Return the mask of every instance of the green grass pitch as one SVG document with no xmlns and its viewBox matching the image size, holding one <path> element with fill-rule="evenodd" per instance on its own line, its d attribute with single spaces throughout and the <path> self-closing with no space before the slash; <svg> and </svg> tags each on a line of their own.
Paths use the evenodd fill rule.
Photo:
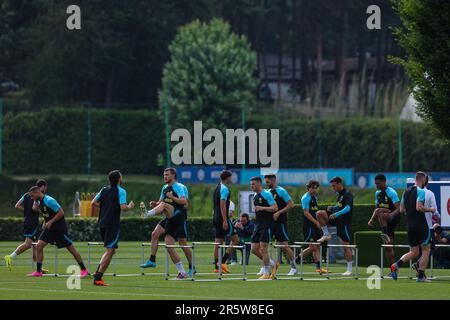
<svg viewBox="0 0 450 320">
<path fill-rule="evenodd" d="M 313 299 L 430 299 L 450 299 L 450 278 L 446 279 L 434 280 L 430 283 L 418 283 L 409 279 L 400 279 L 395 282 L 390 279 L 381 280 L 381 290 L 368 290 L 366 268 L 359 268 L 360 279 L 326 280 L 323 276 L 313 275 L 314 266 L 310 264 L 305 265 L 306 278 L 311 280 L 302 280 L 246 281 L 234 280 L 215 282 L 201 282 L 165 280 L 163 275 L 143 276 L 105 276 L 105 280 L 110 283 L 111 287 L 93 287 L 91 278 L 81 280 L 81 290 L 68 290 L 66 283 L 68 278 L 49 276 L 41 278 L 30 278 L 25 275 L 31 271 L 31 251 L 27 252 L 15 259 L 11 272 L 4 265 L 3 256 L 10 253 L 20 243 L 14 242 L 0 242 L 0 255 L 2 259 L 0 267 L 0 299 L 81 299 L 85 300 L 98 299 L 191 299 L 195 300 L 212 299 L 226 300 L 235 299 L 243 300 L 258 299 L 298 299 L 302 300 Z M 116 274 L 140 274 L 141 242 L 122 242 L 116 257 Z M 197 272 L 202 273 L 212 272 L 212 247 L 196 248 Z M 58 272 L 63 275 L 69 265 L 74 264 L 74 260 L 68 254 L 66 249 L 58 250 Z M 47 246 L 45 253 L 44 267 L 54 273 L 54 246 Z M 102 251 L 102 247 L 92 247 L 90 270 L 94 272 Z M 161 247 L 158 256 L 158 268 L 146 271 L 150 273 L 164 273 L 165 250 Z M 87 244 L 79 242 L 75 244 L 84 258 L 86 264 L 88 263 Z M 254 255 L 247 272 L 254 273 L 260 270 Z M 333 265 L 331 270 L 335 275 L 344 271 L 344 265 Z M 435 275 L 450 276 L 450 270 L 435 270 Z M 290 267 L 282 264 L 278 274 L 288 273 Z M 241 265 L 229 267 L 233 273 L 241 273 Z M 215 275 L 197 276 L 198 279 L 215 279 Z M 170 263 L 171 280 L 175 275 L 174 266 Z M 403 276 L 408 274 L 408 269 L 404 268 L 400 271 Z M 249 280 L 254 280 L 258 276 L 248 274 Z M 145 250 L 145 258 L 149 253 L 148 246 Z M 109 272 L 114 270 L 111 264 Z"/>
</svg>

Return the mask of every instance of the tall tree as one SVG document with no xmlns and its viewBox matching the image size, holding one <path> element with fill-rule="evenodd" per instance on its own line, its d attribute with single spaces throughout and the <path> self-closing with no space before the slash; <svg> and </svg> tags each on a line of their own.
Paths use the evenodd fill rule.
<svg viewBox="0 0 450 320">
<path fill-rule="evenodd" d="M 411 80 L 411 89 L 418 102 L 418 110 L 421 116 L 432 123 L 446 139 L 450 141 L 450 21 L 449 17 L 450 7 L 450 2 L 435 0 L 395 0 L 395 7 L 402 21 L 404 28 L 396 29 L 396 35 L 401 45 L 406 51 L 406 58 L 393 60 L 404 65 Z"/>
</svg>

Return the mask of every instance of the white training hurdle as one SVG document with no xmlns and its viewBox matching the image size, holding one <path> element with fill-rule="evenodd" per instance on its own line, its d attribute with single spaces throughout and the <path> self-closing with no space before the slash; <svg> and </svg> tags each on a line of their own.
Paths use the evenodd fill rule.
<svg viewBox="0 0 450 320">
<path fill-rule="evenodd" d="M 383 275 L 384 263 L 384 250 L 387 248 L 408 248 L 409 250 L 410 246 L 408 245 L 404 245 L 400 244 L 396 245 L 392 244 L 382 244 L 380 247 L 380 268 L 382 271 L 381 277 L 382 279 L 387 278 Z M 408 276 L 400 276 L 397 278 L 412 279 L 413 279 L 412 272 L 412 262 L 410 259 L 409 266 L 409 271 Z"/>
<path fill-rule="evenodd" d="M 435 279 L 446 279 L 450 278 L 450 276 L 435 276 L 433 270 L 434 260 L 433 255 L 434 257 L 433 253 L 430 258 L 430 278 Z M 438 248 L 446 248 L 450 249 L 450 244 L 437 244 L 433 247 Z"/>
</svg>

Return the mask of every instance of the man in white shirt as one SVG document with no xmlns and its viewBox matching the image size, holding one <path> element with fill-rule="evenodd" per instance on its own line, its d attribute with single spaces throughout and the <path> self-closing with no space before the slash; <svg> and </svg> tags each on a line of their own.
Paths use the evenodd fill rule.
<svg viewBox="0 0 450 320">
<path fill-rule="evenodd" d="M 427 188 L 429 182 L 429 178 L 427 175 L 423 189 L 425 192 L 425 201 L 424 206 L 427 208 L 436 208 L 435 212 L 424 212 L 426 219 L 427 223 L 430 230 L 431 238 L 431 244 L 430 257 L 434 252 L 436 242 L 435 238 L 435 234 L 433 226 L 434 224 L 433 219 L 440 220 L 440 214 L 439 214 L 436 200 L 435 195 L 432 191 Z M 418 272 L 418 262 L 413 264 L 413 268 Z M 417 262 L 421 258 L 422 251 L 418 257 Z"/>
</svg>

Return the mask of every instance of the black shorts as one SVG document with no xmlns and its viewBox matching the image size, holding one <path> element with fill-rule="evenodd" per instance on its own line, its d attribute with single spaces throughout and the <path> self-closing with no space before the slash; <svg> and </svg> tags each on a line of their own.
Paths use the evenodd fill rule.
<svg viewBox="0 0 450 320">
<path fill-rule="evenodd" d="M 164 229 L 166 229 L 168 219 L 166 218 L 162 220 L 157 224 L 159 225 Z"/>
<path fill-rule="evenodd" d="M 236 231 L 230 219 L 227 220 L 228 224 L 228 230 L 224 230 L 223 227 L 223 223 L 219 221 L 213 223 L 215 231 L 215 238 L 218 239 L 224 239 L 227 237 L 228 237 L 232 236 L 236 234 Z"/>
<path fill-rule="evenodd" d="M 387 222 L 387 235 L 392 239 L 394 239 L 395 235 L 395 232 L 396 228 L 400 221 L 400 214 L 397 214 L 392 220 L 388 221 Z"/>
<path fill-rule="evenodd" d="M 252 236 L 251 242 L 254 243 L 259 243 L 261 242 L 266 243 L 270 243 L 272 238 L 272 227 L 268 226 L 260 226 L 262 227 L 257 226 Z"/>
<path fill-rule="evenodd" d="M 285 223 L 275 223 L 273 229 L 273 233 L 277 242 L 287 242 L 289 241 L 289 237 L 287 229 L 287 224 Z"/>
<path fill-rule="evenodd" d="M 39 240 L 43 241 L 49 244 L 53 244 L 57 246 L 57 248 L 66 248 L 72 245 L 74 241 L 72 241 L 67 233 L 67 230 L 55 229 L 44 229 L 40 236 L 39 235 Z"/>
<path fill-rule="evenodd" d="M 120 229 L 116 228 L 100 228 L 101 236 L 105 248 L 112 248 L 116 249 L 118 248 L 118 244 L 120 233 Z"/>
<path fill-rule="evenodd" d="M 39 226 L 25 226 L 24 224 L 23 229 L 23 236 L 30 239 L 35 240 L 37 237 Z"/>
<path fill-rule="evenodd" d="M 412 247 L 423 245 L 428 245 L 430 244 L 432 239 L 431 234 L 431 232 L 427 225 L 422 227 L 409 227 L 408 230 L 408 245 Z"/>
<path fill-rule="evenodd" d="M 185 239 L 187 239 L 187 222 L 183 215 L 182 214 L 178 214 L 167 220 L 165 228 L 166 232 L 166 235 L 170 235 L 172 237 L 176 240 L 180 238 Z"/>
<path fill-rule="evenodd" d="M 351 241 L 351 228 L 350 224 L 343 223 L 339 222 L 337 222 L 336 225 L 337 235 L 343 242 L 347 242 L 350 243 Z"/>
<path fill-rule="evenodd" d="M 304 241 L 307 242 L 315 242 L 322 237 L 323 234 L 321 229 L 318 228 L 314 225 L 306 223 L 304 223 L 303 226 L 303 231 Z"/>
</svg>

